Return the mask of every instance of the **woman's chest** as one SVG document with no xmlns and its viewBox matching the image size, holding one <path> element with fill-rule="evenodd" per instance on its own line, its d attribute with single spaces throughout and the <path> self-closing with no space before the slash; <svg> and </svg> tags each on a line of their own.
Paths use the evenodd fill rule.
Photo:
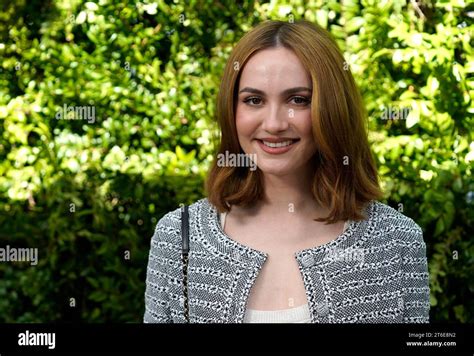
<svg viewBox="0 0 474 356">
<path fill-rule="evenodd" d="M 259 273 L 254 284 L 251 288 L 247 302 L 247 308 L 259 310 L 280 310 L 300 306 L 307 303 L 307 292 L 304 285 L 303 277 L 294 254 L 299 251 L 321 245 L 336 239 L 342 232 L 344 223 L 321 227 L 317 224 L 298 224 L 281 221 L 274 221 L 269 224 L 256 223 L 243 225 L 239 225 L 236 221 L 229 219 L 226 224 L 225 229 L 226 234 L 239 243 L 263 252 L 267 254 L 268 258 Z"/>
<path fill-rule="evenodd" d="M 302 250 L 316 247 L 332 241 L 342 234 L 344 229 L 344 222 L 341 221 L 335 224 L 327 225 L 323 223 L 312 221 L 284 220 L 268 219 L 251 220 L 244 223 L 236 219 L 231 216 L 227 216 L 225 223 L 224 232 L 232 239 L 241 244 L 266 253 L 271 256 L 282 258 L 282 256 L 288 256 L 292 257 L 295 253 Z"/>
</svg>

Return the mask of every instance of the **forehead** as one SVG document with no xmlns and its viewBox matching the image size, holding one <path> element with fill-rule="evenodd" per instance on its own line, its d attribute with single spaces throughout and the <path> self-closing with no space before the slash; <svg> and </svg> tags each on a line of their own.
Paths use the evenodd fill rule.
<svg viewBox="0 0 474 356">
<path fill-rule="evenodd" d="M 262 50 L 255 53 L 248 61 L 244 67 L 240 80 L 240 86 L 255 85 L 272 87 L 274 86 L 311 85 L 311 77 L 300 60 L 292 50 L 281 47 Z"/>
</svg>

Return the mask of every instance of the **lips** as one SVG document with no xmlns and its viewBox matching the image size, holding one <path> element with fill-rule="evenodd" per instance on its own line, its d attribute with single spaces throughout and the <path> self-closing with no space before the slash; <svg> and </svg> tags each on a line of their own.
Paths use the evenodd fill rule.
<svg viewBox="0 0 474 356">
<path fill-rule="evenodd" d="M 292 149 L 299 140 L 300 139 L 286 138 L 265 138 L 261 139 L 257 139 L 258 144 L 261 149 L 265 152 L 271 154 L 280 154 L 285 153 Z"/>
<path fill-rule="evenodd" d="M 257 140 L 269 142 L 275 143 L 279 142 L 292 141 L 296 141 L 300 140 L 299 138 L 283 137 L 264 137 L 262 138 L 257 138 Z"/>
<path fill-rule="evenodd" d="M 278 147 L 285 147 L 290 145 L 295 141 L 290 140 L 284 141 L 275 142 L 271 142 L 264 140 L 261 141 L 266 145 L 266 146 L 275 148 Z"/>
</svg>

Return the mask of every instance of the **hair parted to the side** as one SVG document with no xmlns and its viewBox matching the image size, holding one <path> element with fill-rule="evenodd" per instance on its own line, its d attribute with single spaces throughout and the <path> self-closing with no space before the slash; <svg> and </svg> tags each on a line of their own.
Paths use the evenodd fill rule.
<svg viewBox="0 0 474 356">
<path fill-rule="evenodd" d="M 317 25 L 304 20 L 292 22 L 268 21 L 261 23 L 241 38 L 234 48 L 226 64 L 223 75 L 217 100 L 217 120 L 221 132 L 220 145 L 206 181 L 206 189 L 209 202 L 215 206 L 219 212 L 229 211 L 229 205 L 250 206 L 264 197 L 263 172 L 259 169 L 251 170 L 247 167 L 218 166 L 217 154 L 234 153 L 244 153 L 239 143 L 235 123 L 235 113 L 240 75 L 248 59 L 259 50 L 284 46 L 295 53 L 311 76 L 313 88 L 311 110 L 313 135 L 318 151 L 313 158 L 314 166 L 314 179 L 311 189 L 316 202 L 331 211 L 327 217 L 313 220 L 332 223 L 342 220 L 361 220 L 366 218 L 362 212 L 367 203 L 383 196 L 378 180 L 377 168 L 369 147 L 366 125 L 367 114 L 361 96 L 346 62 L 336 43 L 328 32 Z"/>
</svg>

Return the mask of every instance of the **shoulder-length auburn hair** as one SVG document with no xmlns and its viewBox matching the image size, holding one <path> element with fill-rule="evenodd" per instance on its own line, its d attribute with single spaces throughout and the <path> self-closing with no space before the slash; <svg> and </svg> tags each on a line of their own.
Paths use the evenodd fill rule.
<svg viewBox="0 0 474 356">
<path fill-rule="evenodd" d="M 234 48 L 226 64 L 223 75 L 217 100 L 217 121 L 221 131 L 220 144 L 206 181 L 206 189 L 209 202 L 215 206 L 219 212 L 230 211 L 230 205 L 250 206 L 263 198 L 263 179 L 261 169 L 251 170 L 247 167 L 237 167 L 219 166 L 217 157 L 226 152 L 235 154 L 244 153 L 239 143 L 235 121 L 235 113 L 240 75 L 248 59 L 259 50 L 284 46 L 295 53 L 311 76 L 313 88 L 311 110 L 313 135 L 318 151 L 314 157 L 314 177 L 311 190 L 316 202 L 329 210 L 328 217 L 313 220 L 334 223 L 340 220 L 362 220 L 366 218 L 362 213 L 366 204 L 383 196 L 378 181 L 377 168 L 370 151 L 365 124 L 367 115 L 361 96 L 348 66 L 336 43 L 327 31 L 308 21 L 301 20 L 293 23 L 278 21 L 265 21 L 243 36 Z"/>
</svg>

